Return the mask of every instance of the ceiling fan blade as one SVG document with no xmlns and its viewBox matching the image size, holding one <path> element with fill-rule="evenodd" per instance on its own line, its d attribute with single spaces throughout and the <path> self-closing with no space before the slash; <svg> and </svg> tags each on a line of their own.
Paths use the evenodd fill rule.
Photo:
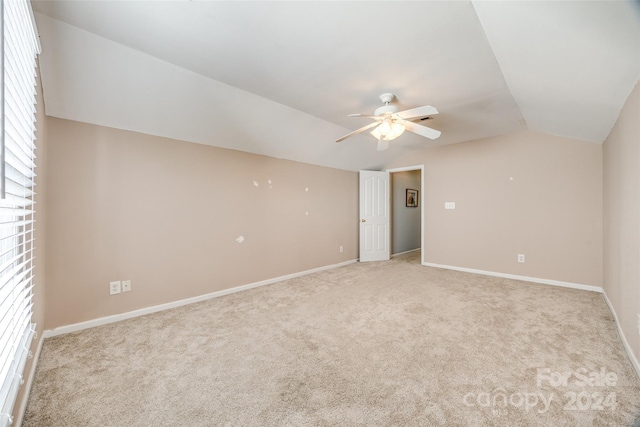
<svg viewBox="0 0 640 427">
<path fill-rule="evenodd" d="M 438 114 L 438 110 L 434 107 L 430 106 L 423 106 L 395 113 L 395 115 L 405 120 L 409 120 L 413 118 L 428 116 Z"/>
<path fill-rule="evenodd" d="M 338 138 L 335 142 L 337 143 L 342 141 L 350 137 L 354 136 L 367 130 L 379 124 L 377 121 L 373 121 L 375 122 L 369 124 L 350 133 L 340 138 Z"/>
<path fill-rule="evenodd" d="M 441 135 L 440 131 L 421 125 L 408 121 L 404 121 L 403 124 L 406 130 L 410 131 L 430 139 L 437 139 Z"/>
<path fill-rule="evenodd" d="M 384 151 L 388 149 L 389 147 L 389 141 L 382 139 L 380 139 L 378 140 L 377 151 Z"/>
<path fill-rule="evenodd" d="M 351 114 L 347 116 L 349 117 L 353 117 L 366 118 L 376 119 L 380 119 L 380 117 L 379 116 L 371 115 L 355 114 Z"/>
</svg>

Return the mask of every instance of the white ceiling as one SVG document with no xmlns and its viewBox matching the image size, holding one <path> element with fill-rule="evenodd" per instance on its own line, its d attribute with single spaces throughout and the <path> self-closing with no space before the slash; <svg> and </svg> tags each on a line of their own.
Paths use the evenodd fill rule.
<svg viewBox="0 0 640 427">
<path fill-rule="evenodd" d="M 400 1 L 369 2 L 191 1 L 33 1 L 42 46 L 41 65 L 47 115 L 349 170 L 378 168 L 411 151 L 440 144 L 451 144 L 528 129 L 599 143 L 604 141 L 640 74 L 640 7 L 637 2 L 587 1 L 524 2 Z M 443 132 L 435 142 L 406 132 L 385 152 L 376 152 L 376 140 L 366 133 L 335 145 L 333 140 L 369 122 L 365 119 L 347 118 L 350 113 L 371 114 L 380 104 L 380 93 L 395 92 L 400 109 L 432 104 L 441 111 L 428 125 Z"/>
</svg>

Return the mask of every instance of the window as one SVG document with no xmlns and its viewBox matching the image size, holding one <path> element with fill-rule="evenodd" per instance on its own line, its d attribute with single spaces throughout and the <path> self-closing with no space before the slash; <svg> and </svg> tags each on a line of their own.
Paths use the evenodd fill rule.
<svg viewBox="0 0 640 427">
<path fill-rule="evenodd" d="M 34 228 L 35 128 L 36 72 L 36 57 L 40 50 L 30 4 L 27 0 L 0 0 L 1 7 L 2 61 L 2 100 L 0 104 L 2 109 L 0 154 L 1 175 L 0 222 L 0 401 L 1 408 L 0 427 L 11 425 L 11 414 L 24 368 L 35 327 L 32 322 Z"/>
</svg>

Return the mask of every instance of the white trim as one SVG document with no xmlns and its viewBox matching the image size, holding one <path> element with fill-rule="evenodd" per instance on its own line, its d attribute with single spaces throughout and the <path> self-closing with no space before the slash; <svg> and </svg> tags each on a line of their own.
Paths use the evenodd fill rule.
<svg viewBox="0 0 640 427">
<path fill-rule="evenodd" d="M 417 248 L 415 249 L 414 249 L 398 253 L 393 254 L 392 253 L 391 258 L 395 257 L 409 253 L 417 251 L 418 251 L 422 248 Z"/>
<path fill-rule="evenodd" d="M 639 378 L 640 378 L 640 365 L 637 358 L 635 356 L 629 343 L 628 342 L 620 324 L 615 310 L 605 291 L 602 292 L 604 297 L 605 301 L 609 308 L 614 319 L 618 333 L 622 341 L 623 345 L 632 364 Z"/>
<path fill-rule="evenodd" d="M 446 269 L 467 272 L 477 274 L 499 277 L 530 282 L 563 287 L 583 290 L 603 293 L 603 289 L 601 287 L 554 280 L 523 276 L 510 274 L 487 271 L 454 266 L 423 262 L 422 264 L 426 266 Z"/>
<path fill-rule="evenodd" d="M 24 385 L 25 389 L 23 393 L 23 398 L 21 402 L 15 423 L 16 427 L 21 427 L 24 415 L 26 411 L 27 406 L 29 399 L 31 389 L 40 355 L 43 345 L 45 336 L 41 333 L 37 347 L 35 355 L 33 357 L 33 362 L 27 379 Z"/>
<path fill-rule="evenodd" d="M 45 330 L 42 337 L 47 338 L 83 330 L 149 314 L 215 298 L 245 290 L 267 285 L 330 269 L 341 267 L 355 263 L 357 259 L 326 266 L 265 280 L 235 287 L 199 296 L 136 310 L 124 313 L 99 318 L 74 324 L 62 326 L 51 330 Z"/>
<path fill-rule="evenodd" d="M 393 173 L 411 171 L 420 170 L 421 175 L 420 202 L 420 206 L 421 230 L 420 232 L 421 236 L 421 244 L 420 249 L 424 249 L 424 233 L 425 235 L 424 220 L 425 193 L 424 188 L 425 188 L 424 175 L 424 164 L 420 165 L 410 166 L 405 167 L 386 169 L 386 172 Z M 426 251 L 422 250 L 421 259 L 421 263 L 424 264 L 425 262 L 425 252 Z M 389 246 L 391 243 L 389 240 Z"/>
</svg>

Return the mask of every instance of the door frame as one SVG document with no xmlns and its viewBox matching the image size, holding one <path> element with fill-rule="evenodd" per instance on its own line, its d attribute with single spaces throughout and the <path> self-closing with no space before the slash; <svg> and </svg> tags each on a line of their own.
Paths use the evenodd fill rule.
<svg viewBox="0 0 640 427">
<path fill-rule="evenodd" d="M 425 230 L 424 225 L 424 202 L 425 198 L 424 191 L 425 185 L 424 168 L 424 164 L 420 165 L 416 165 L 398 168 L 386 169 L 385 171 L 391 174 L 398 172 L 414 171 L 419 170 L 421 176 L 420 180 L 421 184 L 419 199 L 420 215 L 420 219 L 421 223 L 420 228 L 421 239 L 420 240 L 421 260 L 421 264 L 425 265 L 424 237 L 425 238 L 424 234 Z M 388 243 L 390 249 L 391 247 L 391 235 L 393 232 L 392 228 L 389 234 L 389 241 Z M 391 217 L 393 217 L 393 204 L 390 204 L 391 212 Z"/>
</svg>

